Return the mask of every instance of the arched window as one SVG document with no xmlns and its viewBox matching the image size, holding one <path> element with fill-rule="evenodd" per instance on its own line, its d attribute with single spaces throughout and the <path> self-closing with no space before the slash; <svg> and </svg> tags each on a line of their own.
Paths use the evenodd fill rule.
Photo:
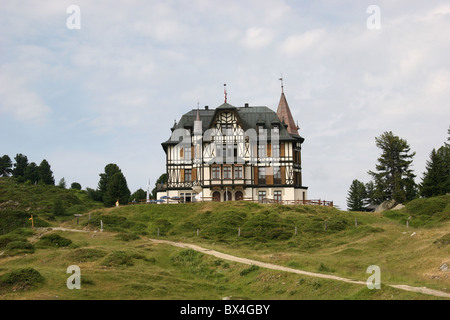
<svg viewBox="0 0 450 320">
<path fill-rule="evenodd" d="M 241 191 L 237 191 L 235 194 L 235 200 L 238 201 L 243 200 L 243 193 Z"/>
<path fill-rule="evenodd" d="M 213 201 L 219 202 L 221 201 L 221 197 L 220 192 L 216 191 L 215 191 L 212 196 Z"/>
</svg>

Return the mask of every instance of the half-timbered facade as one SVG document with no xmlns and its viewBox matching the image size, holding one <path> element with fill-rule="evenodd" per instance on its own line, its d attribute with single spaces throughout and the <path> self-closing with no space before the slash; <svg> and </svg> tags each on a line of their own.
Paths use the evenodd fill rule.
<svg viewBox="0 0 450 320">
<path fill-rule="evenodd" d="M 301 146 L 304 140 L 299 134 L 283 92 L 276 112 L 264 106 L 248 106 L 236 107 L 226 102 L 214 109 L 208 108 L 192 110 L 182 116 L 179 122 L 174 124 L 170 138 L 162 144 L 166 157 L 167 180 L 164 190 L 158 191 L 158 198 L 178 198 L 182 201 L 203 201 L 251 200 L 263 202 L 270 201 L 307 200 L 307 187 L 303 186 L 301 160 Z"/>
</svg>

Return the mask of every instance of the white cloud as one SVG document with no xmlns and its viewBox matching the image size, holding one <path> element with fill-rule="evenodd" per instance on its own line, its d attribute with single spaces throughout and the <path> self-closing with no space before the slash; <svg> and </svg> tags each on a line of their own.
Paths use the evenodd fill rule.
<svg viewBox="0 0 450 320">
<path fill-rule="evenodd" d="M 290 57 L 298 55 L 310 49 L 311 49 L 323 39 L 326 33 L 323 29 L 315 29 L 299 34 L 292 35 L 287 38 L 282 45 L 282 51 Z"/>
<path fill-rule="evenodd" d="M 253 49 L 258 49 L 266 46 L 270 44 L 272 40 L 273 36 L 271 31 L 264 28 L 256 27 L 251 27 L 246 30 L 244 38 L 242 42 L 244 46 Z"/>
<path fill-rule="evenodd" d="M 11 115 L 17 120 L 30 124 L 44 125 L 48 121 L 48 116 L 51 112 L 51 108 L 47 105 L 45 103 L 38 94 L 28 88 L 27 87 L 26 79 L 11 76 L 11 75 L 0 72 L 0 112 Z"/>
</svg>

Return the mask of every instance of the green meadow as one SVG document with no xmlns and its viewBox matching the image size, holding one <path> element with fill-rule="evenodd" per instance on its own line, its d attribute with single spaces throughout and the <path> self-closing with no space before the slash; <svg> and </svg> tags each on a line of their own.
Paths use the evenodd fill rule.
<svg viewBox="0 0 450 320">
<path fill-rule="evenodd" d="M 56 187 L 14 185 L 14 180 L 0 179 L 0 212 L 2 233 L 0 237 L 0 299 L 118 299 L 122 300 L 155 299 L 278 299 L 395 300 L 418 299 L 436 300 L 445 298 L 391 288 L 389 284 L 403 284 L 415 287 L 424 287 L 450 293 L 450 196 L 413 200 L 400 210 L 381 213 L 349 212 L 330 207 L 260 204 L 248 202 L 128 205 L 115 208 L 104 208 L 91 200 L 81 191 L 60 189 Z M 381 271 L 381 289 L 370 290 L 363 285 L 301 275 L 229 261 L 195 251 L 152 242 L 151 239 L 161 239 L 194 244 L 228 254 L 301 270 L 364 281 L 371 275 L 365 272 L 370 265 L 378 265 Z M 73 265 L 79 266 L 81 273 L 81 289 L 68 289 L 67 280 L 71 275 L 66 269 Z M 55 214 L 53 207 L 58 199 L 63 199 L 64 215 Z M 79 230 L 83 232 L 51 230 L 55 227 Z M 34 216 L 35 228 L 31 228 L 30 214 Z M 78 221 L 73 214 L 82 214 Z"/>
</svg>

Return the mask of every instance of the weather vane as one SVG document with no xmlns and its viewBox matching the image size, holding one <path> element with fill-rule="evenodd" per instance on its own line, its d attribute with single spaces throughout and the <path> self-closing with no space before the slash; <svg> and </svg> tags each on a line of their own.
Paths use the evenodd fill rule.
<svg viewBox="0 0 450 320">
<path fill-rule="evenodd" d="M 283 78 L 281 74 L 281 78 L 278 79 L 281 81 L 281 87 L 283 93 L 284 91 Z"/>
<path fill-rule="evenodd" d="M 226 88 L 226 84 L 224 84 L 224 97 L 225 97 L 224 101 L 226 104 L 227 100 L 227 95 Z"/>
</svg>

